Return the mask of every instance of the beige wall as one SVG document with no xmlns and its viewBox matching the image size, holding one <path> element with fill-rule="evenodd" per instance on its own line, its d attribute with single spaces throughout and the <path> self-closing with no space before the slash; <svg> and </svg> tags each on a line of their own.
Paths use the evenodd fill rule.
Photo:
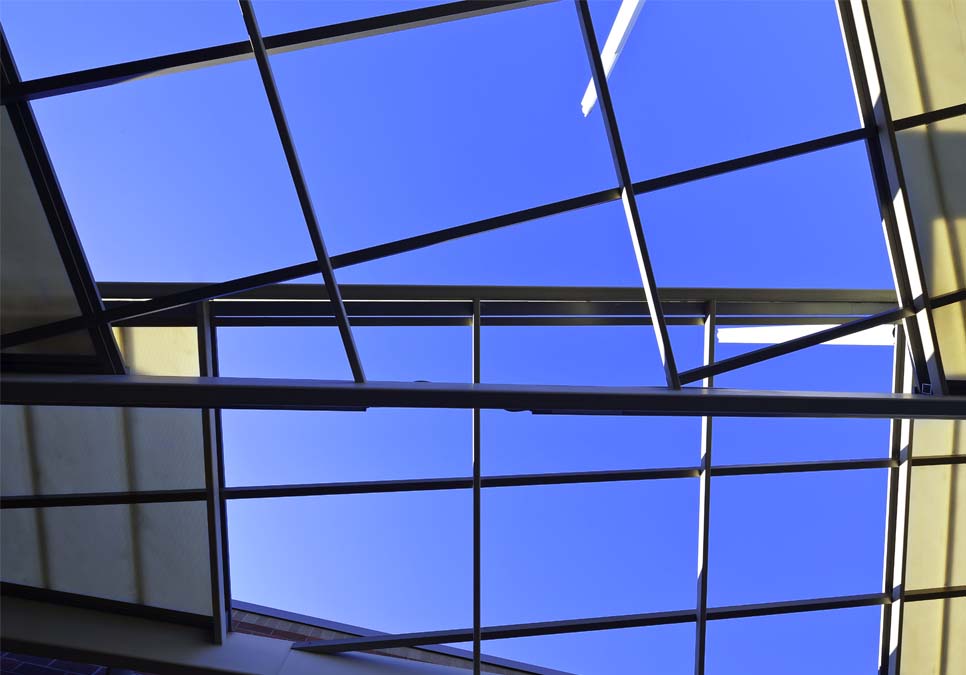
<svg viewBox="0 0 966 675">
<path fill-rule="evenodd" d="M 2 510 L 0 564 L 4 581 L 206 614 L 210 613 L 206 503 L 187 503 Z M 199 410 L 4 406 L 0 415 L 0 478 L 4 495 L 198 488 L 205 487 L 201 414 Z M 131 372 L 140 374 L 197 376 L 199 371 L 196 330 L 192 328 L 138 328 L 116 330 L 116 338 Z"/>
</svg>

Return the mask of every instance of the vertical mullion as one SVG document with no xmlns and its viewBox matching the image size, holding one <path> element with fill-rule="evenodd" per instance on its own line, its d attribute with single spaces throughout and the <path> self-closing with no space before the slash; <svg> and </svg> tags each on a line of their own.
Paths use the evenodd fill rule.
<svg viewBox="0 0 966 675">
<path fill-rule="evenodd" d="M 309 234 L 311 239 L 343 343 L 344 348 L 355 380 L 360 383 L 365 382 L 363 367 L 355 344 L 344 303 L 326 247 L 294 144 L 255 15 L 251 0 L 239 0 L 239 4 L 252 46 L 259 71 L 272 113 Z"/>
<path fill-rule="evenodd" d="M 897 675 L 900 667 L 902 626 L 903 620 L 908 518 L 911 480 L 912 438 L 912 421 L 907 419 L 893 419 L 890 428 L 890 455 L 897 463 L 895 468 L 890 469 L 886 539 L 883 575 L 883 589 L 889 596 L 891 602 L 882 607 L 880 629 L 879 673 L 883 675 Z M 901 326 L 897 326 L 893 373 L 893 390 L 897 393 L 911 391 L 912 366 L 906 354 L 905 334 Z"/>
<path fill-rule="evenodd" d="M 480 675 L 481 669 L 481 460 L 480 456 L 481 444 L 481 412 L 479 408 L 474 408 L 472 424 L 473 432 L 473 453 L 472 457 L 473 483 L 473 667 L 474 675 Z M 472 356 L 473 384 L 479 384 L 481 379 L 480 330 L 481 320 L 480 299 L 473 299 L 472 346 Z"/>
<path fill-rule="evenodd" d="M 228 538 L 228 529 L 227 500 L 225 492 L 220 490 L 220 499 L 223 536 L 222 537 L 222 549 L 225 605 L 228 618 L 228 630 L 231 630 L 231 617 L 232 605 L 230 575 L 230 564 Z M 224 441 L 222 423 L 222 411 L 219 407 L 214 412 L 216 450 L 219 470 L 218 475 L 219 484 L 222 488 L 226 485 L 224 455 Z M 217 334 L 217 327 L 214 316 L 210 312 L 210 302 L 204 301 L 209 308 L 207 327 L 211 358 L 209 376 L 220 377 Z"/>
<path fill-rule="evenodd" d="M 899 306 L 912 311 L 912 315 L 902 320 L 915 374 L 923 393 L 946 394 L 947 388 L 922 261 L 920 255 L 894 129 L 866 0 L 838 0 L 837 7 L 858 109 L 863 127 L 867 132 L 866 144 Z"/>
<path fill-rule="evenodd" d="M 230 627 L 230 601 L 227 586 L 226 559 L 225 555 L 226 547 L 223 516 L 224 512 L 223 475 L 221 458 L 219 426 L 216 409 L 202 409 L 202 418 L 209 555 L 213 639 L 216 644 L 222 644 Z M 199 366 L 200 376 L 211 376 L 215 370 L 210 307 L 208 301 L 197 305 L 197 325 Z"/>
<path fill-rule="evenodd" d="M 705 671 L 706 651 L 708 570 L 710 514 L 712 447 L 712 416 L 703 416 L 701 422 L 700 492 L 699 512 L 696 619 L 695 650 L 695 675 L 703 675 Z M 707 366 L 715 362 L 716 302 L 710 301 L 704 323 L 704 338 L 703 363 Z M 703 387 L 713 387 L 713 374 L 701 382 Z"/>
<path fill-rule="evenodd" d="M 667 326 L 645 240 L 640 214 L 620 136 L 615 112 L 613 107 L 587 0 L 575 0 L 578 15 L 594 82 L 598 93 L 598 101 L 621 191 L 621 197 L 650 314 L 665 372 L 669 388 L 680 389 L 680 383 Z"/>
</svg>

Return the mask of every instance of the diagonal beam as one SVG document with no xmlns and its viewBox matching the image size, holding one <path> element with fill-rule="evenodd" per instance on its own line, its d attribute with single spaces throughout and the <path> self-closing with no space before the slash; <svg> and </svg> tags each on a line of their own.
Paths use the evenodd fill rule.
<svg viewBox="0 0 966 675">
<path fill-rule="evenodd" d="M 333 304 L 337 323 L 354 379 L 358 382 L 365 382 L 365 375 L 353 337 L 347 314 L 324 241 L 285 115 L 266 51 L 250 0 L 238 0 L 265 90 L 303 214 L 330 300 Z"/>
<path fill-rule="evenodd" d="M 668 330 L 661 305 L 656 282 L 647 249 L 640 214 L 620 136 L 615 112 L 613 107 L 587 0 L 575 0 L 576 7 L 595 86 L 616 172 L 618 176 L 621 197 L 650 314 L 652 318 L 659 351 L 664 366 L 668 387 L 679 390 L 680 384 Z"/>
<path fill-rule="evenodd" d="M 231 63 L 252 58 L 252 48 L 247 40 L 208 47 L 35 79 L 4 89 L 2 103 L 6 105 L 14 101 L 31 100 L 98 88 L 134 80 L 188 71 L 199 68 Z M 460 0 L 437 5 L 269 36 L 264 39 L 269 54 L 281 53 L 479 16 L 543 3 L 550 0 Z"/>
<path fill-rule="evenodd" d="M 56 245 L 81 313 L 76 330 L 88 330 L 97 356 L 105 371 L 117 374 L 125 372 L 124 363 L 110 327 L 102 323 L 95 323 L 95 319 L 104 308 L 69 210 L 29 103 L 21 101 L 6 108 L 49 224 Z M 19 74 L 5 35 L 0 26 L 0 82 L 4 91 L 20 82 Z"/>
<path fill-rule="evenodd" d="M 711 497 L 713 417 L 704 415 L 701 420 L 698 541 L 698 550 L 695 637 L 695 660 L 694 669 L 695 675 L 704 675 L 706 662 L 707 623 L 708 613 L 708 575 Z M 704 325 L 703 359 L 705 364 L 713 364 L 715 359 L 716 303 L 709 302 Z M 714 387 L 713 375 L 709 375 L 701 382 L 704 388 Z"/>
<path fill-rule="evenodd" d="M 704 366 L 681 373 L 681 383 L 686 384 L 797 351 L 851 335 L 879 326 L 895 322 L 915 315 L 912 310 L 900 308 L 879 313 L 778 344 L 769 346 L 748 352 Z M 966 288 L 936 297 L 932 302 L 932 307 L 937 308 L 966 299 Z"/>
<path fill-rule="evenodd" d="M 898 300 L 899 308 L 912 312 L 902 320 L 916 377 L 922 392 L 940 394 L 948 393 L 928 292 L 927 282 L 921 258 L 896 140 L 895 127 L 890 111 L 866 0 L 838 0 L 837 8 L 859 113 L 864 128 L 870 130 L 866 143 Z"/>
</svg>

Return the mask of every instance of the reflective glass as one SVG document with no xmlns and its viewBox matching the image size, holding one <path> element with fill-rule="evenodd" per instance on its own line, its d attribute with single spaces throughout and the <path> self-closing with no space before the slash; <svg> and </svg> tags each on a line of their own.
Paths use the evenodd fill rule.
<svg viewBox="0 0 966 675">
<path fill-rule="evenodd" d="M 580 618 L 683 609 L 694 606 L 695 546 L 697 539 L 698 482 L 694 479 L 675 479 L 658 481 L 485 489 L 482 498 L 482 612 L 485 625 Z"/>
<path fill-rule="evenodd" d="M 768 602 L 880 592 L 885 527 L 887 472 L 883 469 L 752 476 L 718 477 L 712 479 L 710 548 L 709 557 L 709 605 L 714 606 Z"/>
<path fill-rule="evenodd" d="M 615 187 L 616 179 L 602 125 L 582 118 L 575 98 L 589 72 L 573 8 L 565 3 L 549 3 L 452 22 L 275 55 L 270 58 L 309 185 L 331 252 L 337 253 Z"/>
<path fill-rule="evenodd" d="M 839 675 L 875 672 L 878 656 L 880 607 L 863 608 L 713 621 L 708 624 L 706 663 L 707 675 L 744 675 L 748 673 L 780 672 L 784 675 L 808 675 L 817 672 Z"/>
<path fill-rule="evenodd" d="M 467 489 L 437 492 L 353 495 L 313 498 L 237 500 L 229 501 L 229 529 L 232 593 L 239 600 L 387 632 L 449 629 L 471 625 L 472 582 L 471 493 Z"/>
<path fill-rule="evenodd" d="M 254 60 L 235 63 L 40 100 L 32 105 L 95 278 L 99 281 L 219 281 L 313 260 L 314 254 Z"/>
</svg>

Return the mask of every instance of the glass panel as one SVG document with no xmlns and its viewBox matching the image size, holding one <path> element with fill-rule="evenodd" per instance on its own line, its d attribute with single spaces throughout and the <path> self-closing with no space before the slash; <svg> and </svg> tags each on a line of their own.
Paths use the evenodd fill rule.
<svg viewBox="0 0 966 675">
<path fill-rule="evenodd" d="M 894 288 L 865 147 L 855 143 L 685 184 L 638 196 L 658 285 L 669 286 L 799 288 Z M 769 7 L 763 3 L 726 3 L 720 7 Z M 784 8 L 796 5 L 812 7 L 814 3 L 776 3 Z M 694 3 L 679 3 L 685 6 L 704 7 Z"/>
<path fill-rule="evenodd" d="M 610 86 L 632 175 L 636 181 L 856 128 L 858 119 L 835 7 L 824 3 L 799 2 L 663 3 L 645 3 L 610 76 Z M 577 104 L 589 79 L 585 76 L 578 93 L 572 95 L 573 105 Z M 597 12 L 606 25 L 597 29 L 600 36 L 610 29 L 610 19 Z M 590 116 L 600 116 L 598 105 Z"/>
<path fill-rule="evenodd" d="M 272 64 L 330 250 L 337 253 L 615 187 L 616 179 L 603 128 L 581 118 L 577 97 L 590 75 L 573 7 L 563 3 L 550 3 L 506 12 L 272 56 Z"/>
<path fill-rule="evenodd" d="M 902 3 L 877 2 L 868 4 L 891 111 L 895 119 L 962 103 L 966 84 L 966 10 L 960 2 L 936 2 Z"/>
<path fill-rule="evenodd" d="M 906 568 L 906 583 L 909 588 L 932 588 L 961 585 L 966 585 L 966 497 L 966 465 L 947 466 L 919 466 L 912 469 Z"/>
<path fill-rule="evenodd" d="M 518 326 L 482 327 L 481 338 L 482 382 L 497 383 L 632 386 L 666 386 L 665 375 L 652 326 Z M 679 351 L 701 354 L 701 331 L 689 331 L 682 327 L 672 327 L 670 331 Z"/>
<path fill-rule="evenodd" d="M 33 106 L 96 280 L 136 281 L 218 281 L 312 260 L 314 255 L 254 60 L 35 101 Z"/>
<path fill-rule="evenodd" d="M 158 0 L 77 2 L 69 0 L 46 0 L 42 2 L 11 0 L 3 6 L 3 25 L 21 75 L 24 80 L 230 42 L 248 39 L 240 12 L 233 3 L 223 2 L 172 3 Z"/>
<path fill-rule="evenodd" d="M 0 514 L 2 521 L 2 578 L 8 582 L 133 603 L 211 615 L 206 506 L 200 502 L 34 509 L 4 509 Z"/>
<path fill-rule="evenodd" d="M 464 627 L 471 624 L 472 587 L 471 492 L 466 489 L 440 492 L 353 495 L 317 498 L 238 500 L 229 501 L 229 531 L 232 592 L 236 599 L 385 632 L 406 632 Z"/>
<path fill-rule="evenodd" d="M 365 412 L 245 411 L 224 411 L 222 416 L 226 465 L 226 480 L 228 485 L 253 485 L 430 478 L 470 476 L 472 451 L 471 411 L 460 410 L 372 409 Z"/>
<path fill-rule="evenodd" d="M 834 675 L 851 675 L 855 673 L 875 673 L 878 656 L 880 607 L 864 607 L 853 609 L 713 621 L 708 624 L 706 663 L 707 675 L 745 675 L 749 673 L 781 673 L 785 675 L 808 675 L 818 672 Z"/>
<path fill-rule="evenodd" d="M 818 419 L 715 418 L 714 425 L 713 460 L 716 464 L 731 464 L 887 457 L 889 453 L 889 421 L 865 419 Z M 892 348 L 879 346 L 820 345 L 720 375 L 715 380 L 715 386 L 727 388 L 808 391 L 891 391 Z M 717 351 L 719 361 L 747 350 L 748 345 L 720 344 Z"/>
<path fill-rule="evenodd" d="M 485 285 L 632 286 L 642 286 L 623 209 L 619 201 L 569 212 L 434 246 L 425 249 L 341 270 L 338 277 L 342 283 L 474 284 Z"/>
<path fill-rule="evenodd" d="M 0 421 L 2 432 L 2 482 L 4 495 L 49 494 L 87 492 L 134 491 L 204 487 L 204 460 L 201 415 L 198 410 L 172 409 L 81 407 L 3 406 Z"/>
<path fill-rule="evenodd" d="M 937 673 L 943 675 L 949 675 L 966 671 L 966 642 L 961 637 L 966 631 L 966 597 L 953 599 L 915 602 L 905 604 L 903 621 L 901 662 L 903 671 L 917 673 Z"/>
<path fill-rule="evenodd" d="M 352 379 L 339 332 L 335 327 L 273 327 L 220 328 L 218 332 L 220 374 L 224 376 L 317 379 Z M 422 380 L 450 382 L 469 381 L 472 375 L 472 337 L 468 327 L 386 327 L 356 326 L 353 331 L 368 379 L 393 381 Z"/>
<path fill-rule="evenodd" d="M 361 2 L 354 0 L 327 0 L 323 2 L 306 2 L 302 0 L 274 0 L 268 1 L 258 0 L 255 4 L 256 13 L 263 36 L 339 23 L 410 10 L 443 3 L 447 0 L 368 0 Z"/>
<path fill-rule="evenodd" d="M 638 628 L 588 632 L 503 640 L 487 640 L 482 645 L 482 653 L 544 668 L 558 669 L 563 672 L 584 675 L 614 675 L 634 672 L 644 675 L 684 675 L 693 673 L 694 624 L 681 624 Z"/>
<path fill-rule="evenodd" d="M 684 609 L 694 606 L 695 551 L 698 493 L 698 480 L 677 479 L 642 482 L 488 489 L 483 491 L 482 518 L 483 624 L 490 625 Z"/>
<path fill-rule="evenodd" d="M 699 455 L 700 419 L 687 417 L 635 417 L 580 415 L 537 415 L 524 412 L 486 411 L 482 413 L 483 470 L 486 474 L 529 473 L 695 466 Z M 483 382 L 606 385 L 665 385 L 664 373 L 651 326 L 535 327 L 483 327 L 481 342 Z M 671 332 L 680 358 L 701 353 L 701 333 L 690 327 L 672 327 Z"/>
<path fill-rule="evenodd" d="M 718 477 L 712 480 L 712 500 L 709 567 L 709 605 L 716 606 L 790 600 L 880 592 L 882 555 L 885 526 L 887 470 L 863 470 L 759 476 Z"/>
<path fill-rule="evenodd" d="M 332 412 L 225 410 L 222 414 L 226 462 L 226 479 L 229 485 L 251 485 L 469 476 L 471 472 L 472 440 L 470 411 L 442 409 L 375 409 L 364 412 Z M 222 376 L 238 376 L 349 379 L 351 375 L 338 332 L 335 328 L 274 327 L 270 328 L 219 328 L 219 357 Z M 368 378 L 373 380 L 406 381 L 467 381 L 471 375 L 471 334 L 466 327 L 355 327 L 354 332 Z"/>
<path fill-rule="evenodd" d="M 486 475 L 583 471 L 592 471 L 668 467 L 692 467 L 698 464 L 700 448 L 700 419 L 689 417 L 582 416 L 576 415 L 535 415 L 524 412 L 483 411 L 481 420 L 482 466 Z"/>
</svg>

